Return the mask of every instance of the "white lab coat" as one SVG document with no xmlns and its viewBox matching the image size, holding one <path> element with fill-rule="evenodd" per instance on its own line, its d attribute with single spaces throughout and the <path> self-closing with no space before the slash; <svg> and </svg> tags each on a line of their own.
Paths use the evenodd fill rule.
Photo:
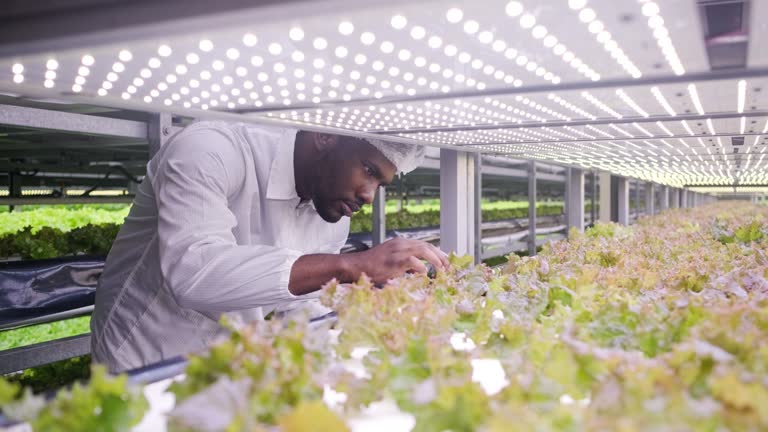
<svg viewBox="0 0 768 432">
<path fill-rule="evenodd" d="M 140 186 L 130 212 L 109 254 L 96 294 L 96 304 L 91 324 L 93 358 L 113 371 L 122 371 L 202 349 L 224 331 L 218 323 L 222 313 L 231 313 L 247 321 L 261 318 L 274 308 L 299 299 L 288 291 L 290 268 L 301 255 L 315 253 L 338 253 L 348 235 L 350 219 L 344 218 L 336 224 L 325 222 L 311 205 L 301 204 L 296 192 L 293 159 L 296 130 L 217 122 L 200 122 L 189 126 L 168 142 L 148 164 L 146 177 Z"/>
</svg>

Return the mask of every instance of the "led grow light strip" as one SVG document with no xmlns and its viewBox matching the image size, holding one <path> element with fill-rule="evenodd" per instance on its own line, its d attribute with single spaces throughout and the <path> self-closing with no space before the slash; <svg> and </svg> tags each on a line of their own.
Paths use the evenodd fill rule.
<svg viewBox="0 0 768 432">
<path fill-rule="evenodd" d="M 552 116 L 561 120 L 567 121 L 571 121 L 571 118 L 560 113 L 543 106 L 533 101 L 526 97 L 518 94 L 515 98 L 516 101 Z M 542 121 L 546 121 L 544 118 Z"/>
<path fill-rule="evenodd" d="M 639 114 L 644 117 L 649 117 L 649 114 L 638 105 L 623 89 L 617 89 L 616 94 L 621 98 L 623 102 L 629 106 Z"/>
<path fill-rule="evenodd" d="M 632 138 L 634 138 L 634 136 L 623 129 L 619 127 L 612 123 L 611 122 L 608 126 L 613 129 L 626 136 Z"/>
<path fill-rule="evenodd" d="M 55 80 L 57 76 L 57 72 L 55 71 L 59 68 L 59 64 L 56 59 L 51 58 L 47 60 L 46 65 L 45 79 L 43 84 L 45 88 L 53 88 L 55 85 Z"/>
<path fill-rule="evenodd" d="M 712 135 L 716 135 L 716 133 L 711 118 L 707 118 L 706 121 L 707 126 L 709 130 Z"/>
<path fill-rule="evenodd" d="M 657 121 L 656 124 L 659 128 L 663 130 L 664 132 L 665 133 L 670 136 L 674 136 L 674 135 L 664 124 L 659 121 Z"/>
<path fill-rule="evenodd" d="M 687 86 L 687 89 L 694 105 L 699 115 L 704 115 L 705 113 L 698 94 L 695 84 L 692 83 Z"/>
<path fill-rule="evenodd" d="M 13 82 L 17 84 L 19 84 L 23 83 L 25 78 L 23 74 L 25 69 L 24 65 L 20 63 L 16 63 L 11 66 L 11 71 L 13 74 Z"/>
<path fill-rule="evenodd" d="M 644 16 L 648 17 L 648 25 L 653 31 L 653 35 L 657 42 L 669 65 L 677 76 L 685 74 L 685 70 L 669 35 L 669 31 L 664 24 L 664 20 L 660 14 L 660 9 L 658 4 L 652 1 L 646 0 L 638 0 L 642 5 L 641 9 Z"/>
<path fill-rule="evenodd" d="M 587 125 L 586 128 L 590 130 L 598 133 L 608 138 L 614 139 L 614 136 L 606 132 L 591 125 Z"/>
<path fill-rule="evenodd" d="M 629 58 L 619 46 L 617 42 L 612 37 L 611 33 L 606 30 L 603 22 L 597 19 L 597 13 L 591 8 L 585 8 L 587 0 L 569 0 L 568 4 L 570 8 L 578 12 L 578 17 L 581 22 L 587 26 L 590 33 L 594 34 L 597 41 L 602 44 L 604 49 L 609 52 L 612 58 L 631 76 L 636 79 L 642 77 L 642 73 Z"/>
<path fill-rule="evenodd" d="M 746 90 L 747 84 L 745 80 L 739 80 L 737 86 L 737 94 L 738 92 L 737 100 L 737 113 L 743 113 L 745 104 L 746 96 Z"/>
<path fill-rule="evenodd" d="M 182 100 L 185 106 L 190 106 L 192 103 L 204 105 L 203 108 L 208 108 L 208 103 L 211 106 L 217 106 L 221 102 L 228 102 L 227 105 L 231 109 L 236 102 L 243 105 L 246 101 L 244 94 L 233 98 L 228 95 L 226 97 L 217 95 L 216 101 L 210 100 L 212 93 L 216 93 L 222 90 L 223 85 L 231 85 L 232 77 L 229 77 L 230 82 L 216 83 L 218 90 L 214 89 L 201 88 L 199 94 L 189 88 L 197 88 L 191 82 L 174 92 L 169 91 L 170 99 L 166 95 L 165 105 Z M 276 95 L 279 91 L 283 104 L 288 105 L 292 102 L 289 98 L 290 91 L 285 88 L 279 88 L 274 93 L 273 82 L 266 83 L 270 78 L 266 71 L 260 70 L 258 74 L 254 73 L 264 85 L 261 90 L 268 104 L 276 101 Z M 149 102 L 153 99 L 158 97 L 170 87 L 169 84 L 174 84 L 176 76 L 173 74 L 168 74 L 164 84 L 158 84 L 158 87 L 150 90 L 151 93 L 145 96 L 145 101 Z M 283 46 L 275 41 L 274 43 L 268 44 L 269 54 L 273 55 L 277 55 L 283 52 Z M 200 50 L 204 52 L 212 52 L 213 48 L 213 43 L 209 40 L 202 40 L 199 46 Z M 303 31 L 298 28 L 292 28 L 289 34 L 292 40 L 303 39 Z M 319 37 L 314 40 L 315 49 L 323 49 L 327 48 L 328 44 L 324 38 Z M 240 77 L 246 76 L 247 70 L 241 65 L 231 65 L 230 69 L 235 69 L 236 74 Z M 240 57 L 238 50 L 234 48 L 229 48 L 226 52 L 228 58 L 233 61 Z M 227 66 L 221 59 L 215 59 L 212 64 L 214 70 L 221 71 Z M 245 45 L 255 45 L 259 39 L 252 35 L 246 35 L 243 38 Z M 186 56 L 188 62 L 196 64 L 200 62 L 200 57 L 195 51 Z M 393 86 L 396 93 L 400 93 L 404 91 L 410 94 L 414 94 L 415 90 L 411 89 L 405 90 L 403 85 L 398 83 Z M 299 62 L 303 60 L 305 54 L 295 49 L 291 56 L 294 61 Z M 259 56 L 252 56 L 251 63 L 256 67 L 261 67 L 265 61 Z M 188 70 L 188 66 L 180 64 L 176 66 L 176 75 L 182 75 Z M 201 78 L 205 81 L 212 79 L 210 71 L 204 69 L 201 73 Z M 312 77 L 314 82 L 318 84 L 328 81 L 318 74 L 316 74 Z M 151 77 L 151 72 L 148 68 L 142 71 L 142 76 L 136 79 L 145 79 Z M 278 62 L 273 66 L 282 68 L 280 70 L 274 69 L 277 74 L 284 72 L 286 68 L 283 63 Z M 150 62 L 149 66 L 155 68 L 159 67 L 160 63 L 159 59 L 153 58 Z M 335 74 L 340 74 L 343 69 L 341 65 L 335 64 L 332 69 Z M 298 79 L 303 77 L 304 73 L 302 69 L 294 69 L 294 73 Z M 281 76 L 278 80 L 278 84 L 282 87 L 285 87 L 287 82 L 286 78 Z M 319 63 L 323 67 L 325 62 L 317 57 L 312 63 L 316 68 Z M 312 90 L 315 95 L 312 99 L 316 103 L 320 102 L 319 92 L 315 91 L 317 88 Z M 353 58 L 358 65 L 365 62 L 359 54 Z M 365 32 L 361 37 L 362 41 L 369 41 L 370 32 Z M 306 87 L 305 83 L 296 83 L 298 91 L 303 91 Z M 259 94 L 252 90 L 250 95 L 252 99 L 259 99 Z M 299 100 L 306 99 L 306 95 L 299 93 L 294 100 Z M 343 100 L 347 100 L 351 99 L 351 95 L 347 94 L 341 95 Z M 364 96 L 371 91 L 363 88 L 359 90 Z M 123 92 L 131 94 L 134 89 L 130 86 Z M 253 82 L 247 81 L 242 85 L 246 86 L 250 84 L 250 91 L 253 87 Z M 336 90 L 331 90 L 331 97 L 339 96 Z M 375 92 L 374 97 L 383 97 L 383 92 Z M 260 106 L 264 103 L 258 100 L 253 105 Z M 168 46 L 162 51 L 169 54 Z M 355 84 L 349 84 L 345 87 L 350 91 L 349 87 Z M 190 98 L 184 98 L 185 93 L 189 94 Z M 99 93 L 104 94 L 109 89 L 106 89 Z M 337 48 L 338 53 L 345 50 Z M 427 84 L 425 79 L 425 82 L 419 84 L 423 86 Z M 347 28 L 350 26 L 346 25 L 341 28 Z M 299 84 L 305 88 L 298 88 Z M 159 50 L 157 54 L 162 54 Z M 202 95 L 202 91 L 207 92 Z M 224 79 L 229 78 L 225 75 Z M 147 74 L 143 74 L 146 70 Z M 283 84 L 279 84 L 282 80 Z M 441 90 L 446 91 L 442 87 Z M 358 58 L 361 59 L 358 63 Z"/>
<path fill-rule="evenodd" d="M 633 121 L 632 125 L 637 129 L 649 137 L 653 138 L 655 136 L 637 123 Z"/>
<path fill-rule="evenodd" d="M 416 41 L 426 43 L 431 50 L 438 50 L 443 48 L 442 52 L 450 59 L 458 55 L 458 60 L 462 63 L 469 64 L 475 69 L 507 85 L 522 86 L 522 81 L 489 63 L 485 62 L 478 58 L 473 59 L 471 55 L 465 51 L 460 53 L 455 45 L 449 43 L 445 43 L 439 35 L 430 35 L 421 25 L 416 25 L 410 28 L 409 36 Z M 443 78 L 448 79 L 455 77 L 456 82 L 463 83 L 466 77 L 462 74 L 454 72 L 451 68 L 442 67 Z M 399 15 L 392 18 L 391 25 L 397 30 L 405 30 L 407 21 L 405 17 Z M 533 68 L 528 70 L 548 80 L 553 79 L 554 75 L 542 68 L 538 67 L 533 63 Z M 495 52 L 505 51 L 506 43 L 499 40 L 493 42 L 493 34 L 484 30 L 483 35 L 491 35 L 491 40 Z M 397 54 L 399 59 L 404 62 L 411 58 L 412 54 L 406 49 L 401 49 Z M 447 18 L 454 19 L 457 15 L 463 17 L 463 12 L 454 8 L 452 14 L 447 14 Z M 485 84 L 477 82 L 477 90 L 485 89 Z M 430 72 L 437 73 L 441 71 L 430 65 Z M 482 38 L 481 42 L 486 42 L 486 38 Z"/>
<path fill-rule="evenodd" d="M 681 120 L 681 123 L 689 135 L 693 136 L 695 134 L 692 130 L 688 124 L 686 120 Z"/>
<path fill-rule="evenodd" d="M 533 38 L 537 39 L 541 39 L 545 47 L 552 49 L 553 53 L 562 59 L 562 61 L 569 65 L 580 73 L 593 81 L 599 81 L 600 75 L 589 66 L 576 56 L 563 44 L 558 42 L 558 39 L 553 35 L 542 25 L 537 25 L 535 16 L 529 13 L 525 13 L 524 8 L 520 2 L 516 1 L 510 1 L 505 8 L 506 15 L 514 19 L 519 19 L 518 24 L 525 30 L 530 30 Z M 558 84 L 561 80 L 559 78 L 551 80 L 554 84 Z M 516 51 L 512 52 L 508 50 L 506 54 L 516 54 Z M 516 55 L 508 56 L 512 60 Z M 465 24 L 465 30 L 467 29 Z"/>
<path fill-rule="evenodd" d="M 620 120 L 623 116 L 599 100 L 587 91 L 582 91 L 581 96 L 605 112 L 610 114 Z"/>
<path fill-rule="evenodd" d="M 659 103 L 665 110 L 670 116 L 676 116 L 677 114 L 668 102 L 661 92 L 658 87 L 655 86 L 651 88 L 651 92 Z"/>
<path fill-rule="evenodd" d="M 553 101 L 566 108 L 582 116 L 591 120 L 596 120 L 597 117 L 589 113 L 574 105 L 560 97 L 550 92 L 547 97 L 548 99 Z"/>
<path fill-rule="evenodd" d="M 503 53 L 507 60 L 514 60 L 514 64 L 539 77 L 554 84 L 559 84 L 561 80 L 560 77 L 547 70 L 546 68 L 531 61 L 524 55 L 520 55 L 517 49 L 511 47 L 509 43 L 499 38 L 491 30 L 481 30 L 480 24 L 475 20 L 472 19 L 464 20 L 464 12 L 457 8 L 451 8 L 446 13 L 446 18 L 448 22 L 457 25 L 461 24 L 466 34 L 477 38 L 477 40 L 483 44 L 490 46 L 494 52 Z M 471 55 L 466 52 L 462 52 L 458 58 L 461 63 L 470 63 Z M 546 30 L 542 26 L 538 26 L 532 32 L 534 37 L 538 36 L 542 30 L 546 35 Z M 530 27 L 526 27 L 528 18 L 520 23 L 523 28 L 527 30 Z M 516 80 L 514 82 L 516 86 L 522 85 L 522 81 Z M 455 55 L 452 49 L 451 52 L 446 52 L 446 55 Z M 471 61 L 476 64 L 482 60 L 476 59 Z"/>
</svg>

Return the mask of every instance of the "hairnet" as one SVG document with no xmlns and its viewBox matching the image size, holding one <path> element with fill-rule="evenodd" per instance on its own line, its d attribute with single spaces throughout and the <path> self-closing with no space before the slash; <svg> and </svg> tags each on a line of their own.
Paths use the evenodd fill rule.
<svg viewBox="0 0 768 432">
<path fill-rule="evenodd" d="M 425 152 L 424 146 L 396 142 L 392 142 L 375 139 L 366 138 L 365 140 L 377 149 L 390 161 L 396 166 L 398 173 L 405 174 L 414 170 L 422 163 Z"/>
</svg>

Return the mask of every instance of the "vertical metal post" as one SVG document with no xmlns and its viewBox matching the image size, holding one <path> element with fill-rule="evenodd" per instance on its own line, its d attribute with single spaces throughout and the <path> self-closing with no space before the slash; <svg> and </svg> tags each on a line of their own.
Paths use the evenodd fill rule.
<svg viewBox="0 0 768 432">
<path fill-rule="evenodd" d="M 610 222 L 612 219 L 612 204 L 611 199 L 612 195 L 611 190 L 611 177 L 610 173 L 601 172 L 599 175 L 600 190 L 599 188 L 599 220 L 603 222 Z"/>
<path fill-rule="evenodd" d="M 460 255 L 472 254 L 474 250 L 474 189 L 474 163 L 469 153 L 446 149 L 441 149 L 440 156 L 440 201 L 441 205 L 440 218 L 440 248 L 447 252 L 454 252 Z"/>
<path fill-rule="evenodd" d="M 537 214 L 536 209 L 537 197 L 536 162 L 532 160 L 528 164 L 528 200 L 529 204 L 528 213 L 529 218 L 528 222 L 529 226 L 528 233 L 528 247 L 529 255 L 532 256 L 536 255 L 536 236 Z"/>
<path fill-rule="evenodd" d="M 563 214 L 565 218 L 566 226 L 568 227 L 569 216 L 570 212 L 569 200 L 571 183 L 571 175 L 572 167 L 566 167 L 565 170 L 564 193 L 563 202 Z"/>
<path fill-rule="evenodd" d="M 616 194 L 618 214 L 616 222 L 622 225 L 629 225 L 630 220 L 629 219 L 630 212 L 629 211 L 629 179 L 622 177 L 616 177 Z"/>
<path fill-rule="evenodd" d="M 641 214 L 641 210 L 640 212 L 641 206 L 641 192 L 640 190 L 641 184 L 640 180 L 635 180 L 634 185 L 635 183 L 635 193 L 634 197 L 635 205 L 635 220 L 638 220 Z"/>
<path fill-rule="evenodd" d="M 17 172 L 10 172 L 9 175 L 9 197 L 14 198 L 22 198 L 22 176 Z M 14 204 L 9 206 L 9 211 L 13 212 L 15 208 Z"/>
<path fill-rule="evenodd" d="M 386 215 L 385 211 L 386 207 L 386 191 L 384 187 L 380 186 L 377 191 L 373 201 L 372 210 L 372 216 L 373 220 L 372 229 L 372 245 L 375 246 L 380 244 L 386 241 Z"/>
<path fill-rule="evenodd" d="M 645 186 L 645 206 L 647 215 L 651 216 L 655 214 L 655 184 L 648 182 Z"/>
<path fill-rule="evenodd" d="M 567 180 L 567 193 L 566 200 L 567 220 L 568 232 L 571 228 L 575 228 L 580 231 L 584 231 L 584 174 L 583 170 L 575 168 L 568 168 Z"/>
<path fill-rule="evenodd" d="M 9 197 L 16 198 L 22 198 L 22 176 L 17 172 L 13 172 L 9 174 Z"/>
<path fill-rule="evenodd" d="M 685 208 L 689 207 L 688 198 L 688 192 L 686 189 L 682 189 L 680 193 L 680 206 L 681 208 Z"/>
<path fill-rule="evenodd" d="M 170 136 L 172 128 L 172 113 L 162 112 L 160 113 L 152 113 L 150 116 L 147 127 L 147 131 L 149 147 L 149 159 L 153 158 L 158 153 L 160 149 L 165 143 Z"/>
<path fill-rule="evenodd" d="M 679 189 L 673 187 L 670 191 L 670 199 L 669 197 L 670 208 L 674 209 L 679 208 Z"/>
<path fill-rule="evenodd" d="M 592 177 L 591 175 L 592 183 L 591 205 L 590 214 L 590 221 L 591 225 L 594 225 L 596 221 L 596 214 L 597 210 L 596 207 L 597 203 L 598 183 L 597 184 L 598 177 L 596 171 L 592 171 Z"/>
<path fill-rule="evenodd" d="M 479 153 L 475 153 L 474 156 L 474 227 L 474 250 L 475 264 L 479 264 L 483 260 L 482 227 L 482 155 Z"/>
<path fill-rule="evenodd" d="M 661 186 L 659 208 L 660 212 L 663 211 L 667 210 L 669 207 L 669 189 L 671 189 L 667 186 Z"/>
</svg>

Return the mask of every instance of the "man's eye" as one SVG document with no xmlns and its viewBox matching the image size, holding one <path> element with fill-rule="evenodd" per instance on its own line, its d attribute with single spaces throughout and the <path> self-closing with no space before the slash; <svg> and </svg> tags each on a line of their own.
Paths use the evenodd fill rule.
<svg viewBox="0 0 768 432">
<path fill-rule="evenodd" d="M 364 168 L 366 175 L 371 176 L 373 176 L 373 171 L 369 166 L 365 165 L 364 164 Z"/>
</svg>

